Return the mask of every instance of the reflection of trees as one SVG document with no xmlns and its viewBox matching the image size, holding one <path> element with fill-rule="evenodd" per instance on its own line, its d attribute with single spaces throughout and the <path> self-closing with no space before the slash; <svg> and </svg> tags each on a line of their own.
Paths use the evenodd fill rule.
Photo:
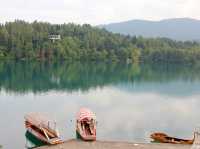
<svg viewBox="0 0 200 149">
<path fill-rule="evenodd" d="M 199 75 L 200 71 L 198 67 L 180 66 L 170 64 L 151 64 L 131 65 L 116 63 L 111 63 L 107 64 L 103 63 L 84 63 L 78 62 L 74 63 L 60 62 L 21 62 L 9 62 L 5 61 L 0 63 L 0 84 L 1 88 L 10 91 L 20 92 L 23 93 L 28 91 L 39 92 L 44 92 L 52 89 L 57 90 L 65 90 L 70 91 L 83 90 L 81 91 L 87 90 L 92 87 L 100 87 L 111 84 L 131 82 L 136 82 L 138 83 L 143 82 L 166 82 L 181 79 L 192 81 L 193 80 L 200 79 Z"/>
</svg>

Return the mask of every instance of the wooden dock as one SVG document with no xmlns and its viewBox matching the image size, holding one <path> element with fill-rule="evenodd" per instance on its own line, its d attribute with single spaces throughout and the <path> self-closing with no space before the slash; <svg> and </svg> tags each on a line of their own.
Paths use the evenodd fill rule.
<svg viewBox="0 0 200 149">
<path fill-rule="evenodd" d="M 70 140 L 68 141 L 67 141 L 62 144 L 50 146 L 45 146 L 37 148 L 38 149 L 190 149 L 191 147 L 191 145 L 182 145 L 168 144 L 150 143 L 136 143 L 122 142 L 100 141 L 90 142 L 86 142 L 75 140 Z"/>
</svg>

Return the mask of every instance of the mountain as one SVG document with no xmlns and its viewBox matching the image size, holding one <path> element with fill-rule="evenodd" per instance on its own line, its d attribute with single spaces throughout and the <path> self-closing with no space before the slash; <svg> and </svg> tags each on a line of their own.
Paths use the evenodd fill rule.
<svg viewBox="0 0 200 149">
<path fill-rule="evenodd" d="M 112 32 L 117 33 L 134 36 L 140 36 L 140 35 L 144 37 L 165 37 L 170 38 L 176 40 L 180 40 L 184 41 L 187 40 L 191 40 L 200 41 L 200 20 L 193 19 L 187 18 L 178 18 L 174 19 L 169 19 L 158 21 L 137 20 L 133 20 L 124 22 L 107 24 L 98 26 L 106 29 Z"/>
</svg>

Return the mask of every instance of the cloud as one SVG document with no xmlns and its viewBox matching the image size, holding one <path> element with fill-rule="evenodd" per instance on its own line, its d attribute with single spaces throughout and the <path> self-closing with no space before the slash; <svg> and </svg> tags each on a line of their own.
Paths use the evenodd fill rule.
<svg viewBox="0 0 200 149">
<path fill-rule="evenodd" d="M 200 94 L 187 97 L 187 101 L 175 96 L 170 98 L 160 94 L 150 93 L 145 91 L 140 93 L 132 92 L 128 93 L 114 87 L 105 87 L 100 89 L 92 89 L 87 92 L 77 92 L 71 93 L 52 91 L 46 93 L 38 94 L 29 93 L 25 95 L 18 95 L 7 93 L 1 90 L 0 103 L 1 107 L 0 110 L 1 118 L 5 112 L 4 120 L 0 124 L 0 132 L 7 135 L 1 139 L 1 143 L 7 148 L 12 148 L 13 144 L 7 138 L 13 139 L 18 135 L 18 140 L 15 144 L 15 148 L 22 148 L 24 145 L 24 137 L 25 129 L 23 124 L 24 120 L 23 116 L 30 112 L 43 112 L 56 120 L 61 134 L 65 139 L 75 138 L 75 116 L 80 107 L 87 107 L 93 110 L 96 114 L 98 123 L 97 134 L 98 139 L 102 140 L 139 141 L 144 142 L 145 140 L 149 141 L 149 134 L 158 131 L 164 132 L 170 135 L 186 138 L 192 138 L 193 129 L 200 123 L 199 115 L 200 111 L 199 104 L 200 106 Z M 10 124 L 11 120 L 15 120 L 15 125 Z"/>
<path fill-rule="evenodd" d="M 200 11 L 198 7 L 200 4 L 200 0 L 170 0 L 166 1 L 156 0 L 142 0 L 138 1 L 128 0 L 91 0 L 45 0 L 17 0 L 13 1 L 11 0 L 1 1 L 0 12 L 1 17 L 0 20 L 2 22 L 18 19 L 24 19 L 29 21 L 38 20 L 48 21 L 54 23 L 72 22 L 79 23 L 101 24 L 113 22 L 123 21 L 133 19 L 143 19 L 156 20 L 168 18 L 181 17 L 190 17 L 200 19 Z"/>
</svg>

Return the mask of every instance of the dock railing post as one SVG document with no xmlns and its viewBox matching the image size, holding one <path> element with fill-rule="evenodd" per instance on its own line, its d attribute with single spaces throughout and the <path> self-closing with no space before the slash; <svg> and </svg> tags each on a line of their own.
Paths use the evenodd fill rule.
<svg viewBox="0 0 200 149">
<path fill-rule="evenodd" d="M 194 136 L 194 141 L 192 146 L 191 149 L 200 149 L 200 127 L 199 127 L 195 129 Z"/>
</svg>

